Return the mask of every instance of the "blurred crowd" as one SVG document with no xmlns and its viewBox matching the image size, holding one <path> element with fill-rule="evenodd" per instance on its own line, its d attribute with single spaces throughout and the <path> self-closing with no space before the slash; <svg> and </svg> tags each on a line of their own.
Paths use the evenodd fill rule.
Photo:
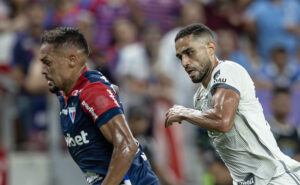
<svg viewBox="0 0 300 185">
<path fill-rule="evenodd" d="M 192 184 L 219 185 L 231 184 L 231 179 L 228 171 L 211 146 L 205 130 L 185 124 L 164 129 L 164 115 L 167 109 L 174 104 L 192 107 L 192 97 L 198 85 L 191 82 L 175 55 L 175 35 L 181 27 L 194 23 L 204 23 L 214 31 L 217 42 L 217 55 L 220 60 L 231 60 L 243 66 L 253 78 L 258 96 L 263 106 L 265 114 L 280 148 L 283 152 L 300 161 L 300 139 L 299 135 L 300 119 L 298 112 L 300 101 L 300 18 L 300 0 L 295 0 L 0 0 L 0 102 L 0 130 L 4 119 L 10 114 L 10 122 L 13 126 L 15 146 L 12 151 L 25 151 L 30 150 L 47 152 L 49 150 L 47 136 L 49 125 L 46 118 L 48 106 L 47 97 L 52 96 L 48 91 L 47 83 L 40 74 L 39 52 L 40 38 L 43 30 L 61 26 L 69 26 L 78 27 L 86 37 L 91 51 L 88 63 L 89 68 L 101 71 L 110 81 L 120 87 L 120 96 L 132 131 L 146 150 L 149 159 L 163 185 L 188 185 Z M 201 170 L 195 170 L 190 166 L 201 166 Z M 196 156 L 189 157 L 190 151 Z"/>
</svg>

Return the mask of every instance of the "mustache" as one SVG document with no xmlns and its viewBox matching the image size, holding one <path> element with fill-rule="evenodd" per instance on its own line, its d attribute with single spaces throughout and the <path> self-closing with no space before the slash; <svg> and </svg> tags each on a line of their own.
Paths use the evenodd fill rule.
<svg viewBox="0 0 300 185">
<path fill-rule="evenodd" d="M 185 66 L 185 71 L 188 72 L 193 70 L 197 70 L 197 68 L 188 66 L 186 68 Z"/>
<path fill-rule="evenodd" d="M 51 78 L 46 75 L 44 75 L 45 79 L 49 81 L 53 81 Z"/>
</svg>

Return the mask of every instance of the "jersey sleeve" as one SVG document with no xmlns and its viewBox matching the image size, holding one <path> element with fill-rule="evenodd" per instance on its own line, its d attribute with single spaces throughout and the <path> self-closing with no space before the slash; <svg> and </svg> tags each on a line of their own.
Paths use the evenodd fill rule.
<svg viewBox="0 0 300 185">
<path fill-rule="evenodd" d="M 82 110 L 83 109 L 86 114 L 90 115 L 93 120 L 97 125 L 99 127 L 106 123 L 115 116 L 119 114 L 123 114 L 123 111 L 114 92 L 107 86 L 104 84 L 100 82 L 96 82 L 89 85 L 81 91 L 79 98 L 81 103 Z"/>
<path fill-rule="evenodd" d="M 212 76 L 211 82 L 212 84 L 211 89 L 210 91 L 212 95 L 214 94 L 217 88 L 221 88 L 230 89 L 234 91 L 240 95 L 241 86 L 239 81 L 241 81 L 238 79 L 242 78 L 240 75 L 239 70 L 236 65 L 239 65 L 237 64 L 232 65 L 225 62 L 220 64 L 219 65 L 213 73 Z"/>
</svg>

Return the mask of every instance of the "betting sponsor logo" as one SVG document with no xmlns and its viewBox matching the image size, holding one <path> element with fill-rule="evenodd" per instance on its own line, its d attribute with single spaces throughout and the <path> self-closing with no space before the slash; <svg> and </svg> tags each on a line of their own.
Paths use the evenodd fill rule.
<svg viewBox="0 0 300 185">
<path fill-rule="evenodd" d="M 214 83 L 224 83 L 228 80 L 225 78 L 219 78 L 220 74 L 220 70 L 218 70 L 214 75 L 213 77 L 214 81 Z"/>
<path fill-rule="evenodd" d="M 80 146 L 84 144 L 88 144 L 90 141 L 87 139 L 88 133 L 84 132 L 86 131 L 82 131 L 81 130 L 80 135 L 76 135 L 75 137 L 71 137 L 69 133 L 66 134 L 65 139 L 67 146 L 70 147 Z"/>
<path fill-rule="evenodd" d="M 60 116 L 62 114 L 67 115 L 68 114 L 68 110 L 66 109 L 62 109 L 60 113 Z"/>
<path fill-rule="evenodd" d="M 86 175 L 86 179 L 88 184 L 92 185 L 99 181 L 103 179 L 105 177 L 103 177 L 98 174 L 91 172 L 86 172 L 85 175 Z"/>
<path fill-rule="evenodd" d="M 249 174 L 243 181 L 238 182 L 238 185 L 254 185 L 255 183 L 255 179 L 253 174 Z"/>
<path fill-rule="evenodd" d="M 91 115 L 92 115 L 95 120 L 98 118 L 98 117 L 95 112 L 93 108 L 88 105 L 84 100 L 82 103 L 82 104 L 87 110 L 88 111 L 89 111 Z"/>
</svg>

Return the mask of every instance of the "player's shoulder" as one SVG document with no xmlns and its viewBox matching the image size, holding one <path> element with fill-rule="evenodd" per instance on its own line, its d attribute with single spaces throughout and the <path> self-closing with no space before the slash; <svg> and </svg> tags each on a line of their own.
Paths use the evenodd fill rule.
<svg viewBox="0 0 300 185">
<path fill-rule="evenodd" d="M 104 83 L 109 83 L 109 82 L 105 76 L 99 71 L 95 70 L 88 70 L 88 72 L 87 70 L 85 74 L 84 72 L 84 75 L 89 81 L 91 83 L 99 82 Z"/>
<path fill-rule="evenodd" d="M 87 78 L 89 82 L 81 91 L 80 95 L 81 97 L 86 95 L 89 93 L 93 93 L 93 91 L 98 92 L 100 92 L 100 90 L 106 90 L 111 84 L 107 78 L 100 72 L 95 70 L 89 70 L 83 75 Z"/>
<path fill-rule="evenodd" d="M 219 63 L 216 67 L 216 70 L 213 71 L 216 72 L 220 70 L 225 71 L 229 73 L 233 73 L 233 74 L 237 72 L 244 72 L 245 70 L 241 65 L 235 62 L 227 60 L 223 60 L 225 61 L 219 61 Z"/>
</svg>

